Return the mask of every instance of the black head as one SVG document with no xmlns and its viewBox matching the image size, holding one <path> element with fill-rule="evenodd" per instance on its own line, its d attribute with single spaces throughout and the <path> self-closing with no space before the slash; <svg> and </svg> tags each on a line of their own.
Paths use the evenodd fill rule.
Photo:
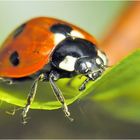
<svg viewBox="0 0 140 140">
<path fill-rule="evenodd" d="M 101 57 L 98 56 L 93 58 L 89 57 L 82 57 L 78 59 L 75 65 L 75 70 L 80 74 L 82 74 L 88 77 L 92 80 L 94 80 L 101 75 L 104 70 L 105 70 L 105 66 L 104 62 Z"/>
</svg>

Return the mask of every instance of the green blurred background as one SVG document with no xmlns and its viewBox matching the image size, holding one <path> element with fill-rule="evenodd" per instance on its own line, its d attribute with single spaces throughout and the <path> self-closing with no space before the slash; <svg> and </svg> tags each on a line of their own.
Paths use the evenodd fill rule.
<svg viewBox="0 0 140 140">
<path fill-rule="evenodd" d="M 0 138 L 139 138 L 140 136 L 139 132 L 140 126 L 139 124 L 134 123 L 123 120 L 120 120 L 111 116 L 98 104 L 92 101 L 86 99 L 84 100 L 79 100 L 70 106 L 70 108 L 72 115 L 75 120 L 73 123 L 69 122 L 64 116 L 63 112 L 60 110 L 47 111 L 37 110 L 30 110 L 29 115 L 31 118 L 28 124 L 24 126 L 20 123 L 19 114 L 20 116 L 20 110 L 13 116 L 9 116 L 4 111 L 13 109 L 13 106 L 8 104 L 8 107 L 5 102 L 1 102 L 0 117 Z M 47 16 L 59 18 L 67 21 L 77 25 L 83 28 L 96 37 L 100 41 L 104 37 L 106 33 L 114 23 L 116 19 L 121 13 L 131 2 L 109 1 L 59 1 L 9 1 L 0 1 L 0 31 L 1 29 L 0 38 L 0 42 L 2 43 L 9 33 L 16 27 L 25 21 L 31 18 L 41 16 Z"/>
</svg>

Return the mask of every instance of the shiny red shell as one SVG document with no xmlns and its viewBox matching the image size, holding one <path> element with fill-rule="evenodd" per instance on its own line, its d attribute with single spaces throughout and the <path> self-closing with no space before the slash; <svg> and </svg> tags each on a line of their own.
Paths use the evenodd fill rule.
<svg viewBox="0 0 140 140">
<path fill-rule="evenodd" d="M 14 37 L 14 34 L 16 30 L 12 33 L 9 36 L 0 48 L 0 77 L 18 78 L 30 75 L 42 69 L 46 63 L 47 64 L 51 59 L 51 55 L 56 46 L 54 44 L 54 33 L 51 32 L 50 29 L 51 26 L 58 23 L 65 24 L 66 24 L 72 27 L 73 29 L 78 31 L 84 35 L 86 39 L 96 44 L 96 42 L 95 38 L 88 33 L 78 27 L 64 21 L 52 18 L 44 17 L 38 17 L 40 18 L 35 18 L 30 20 L 26 22 L 26 25 L 22 32 L 16 37 Z M 14 51 L 18 52 L 19 56 L 19 63 L 17 66 L 13 66 L 10 61 L 9 58 Z"/>
</svg>

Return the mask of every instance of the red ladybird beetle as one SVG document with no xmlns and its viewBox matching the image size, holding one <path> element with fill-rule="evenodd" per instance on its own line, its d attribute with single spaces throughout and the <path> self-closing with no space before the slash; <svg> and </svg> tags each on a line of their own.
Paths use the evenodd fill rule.
<svg viewBox="0 0 140 140">
<path fill-rule="evenodd" d="M 62 93 L 57 86 L 55 82 L 61 78 L 70 78 L 76 75 L 82 74 L 87 77 L 79 89 L 80 91 L 85 89 L 85 87 L 88 81 L 93 80 L 93 81 L 100 77 L 105 69 L 107 64 L 107 60 L 106 55 L 97 48 L 97 44 L 95 38 L 88 33 L 78 27 L 71 24 L 58 19 L 45 17 L 39 17 L 30 20 L 20 26 L 13 32 L 9 36 L 0 49 L 0 80 L 7 81 L 12 84 L 13 82 L 25 80 L 32 79 L 34 80 L 33 84 L 29 93 L 25 107 L 23 108 L 22 117 L 24 122 L 31 104 L 35 96 L 37 88 L 38 81 L 49 81 L 52 88 L 58 100 L 62 104 L 62 108 L 66 116 L 70 119 L 70 113 L 66 104 Z"/>
</svg>

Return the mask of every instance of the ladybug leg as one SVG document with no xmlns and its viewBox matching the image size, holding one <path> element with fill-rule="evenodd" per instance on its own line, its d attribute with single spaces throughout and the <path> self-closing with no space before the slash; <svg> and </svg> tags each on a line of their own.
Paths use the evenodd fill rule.
<svg viewBox="0 0 140 140">
<path fill-rule="evenodd" d="M 86 88 L 86 84 L 89 82 L 90 78 L 87 78 L 82 84 L 79 89 L 79 91 L 81 91 L 85 89 Z"/>
<path fill-rule="evenodd" d="M 0 81 L 8 84 L 13 84 L 14 81 L 13 80 L 8 78 L 4 78 L 0 77 Z"/>
<path fill-rule="evenodd" d="M 22 120 L 23 124 L 27 123 L 27 121 L 25 120 L 27 120 L 26 116 L 27 118 L 27 114 L 29 110 L 30 106 L 32 103 L 35 97 L 37 89 L 38 83 L 40 81 L 44 78 L 44 74 L 42 74 L 38 76 L 34 81 L 31 88 L 27 98 L 27 101 L 25 107 L 23 108 L 22 115 Z"/>
<path fill-rule="evenodd" d="M 79 91 L 85 90 L 86 86 L 86 85 L 90 80 L 94 81 L 101 76 L 101 75 L 103 71 L 102 69 L 100 70 L 99 71 L 92 74 L 92 78 L 88 77 L 82 84 L 79 89 Z"/>
<path fill-rule="evenodd" d="M 6 111 L 6 114 L 13 116 L 14 116 L 17 111 L 23 109 L 21 107 L 19 108 L 20 107 L 16 108 L 14 105 L 14 108 L 12 110 L 8 111 Z"/>
<path fill-rule="evenodd" d="M 66 118 L 67 116 L 70 121 L 74 121 L 72 120 L 74 119 L 70 118 L 70 113 L 68 109 L 68 106 L 66 104 L 65 99 L 62 93 L 55 83 L 55 80 L 56 82 L 59 78 L 59 74 L 55 71 L 51 71 L 53 72 L 50 72 L 49 77 L 49 81 L 52 88 L 57 99 L 62 105 L 63 112 L 64 112 L 66 116 Z"/>
</svg>

